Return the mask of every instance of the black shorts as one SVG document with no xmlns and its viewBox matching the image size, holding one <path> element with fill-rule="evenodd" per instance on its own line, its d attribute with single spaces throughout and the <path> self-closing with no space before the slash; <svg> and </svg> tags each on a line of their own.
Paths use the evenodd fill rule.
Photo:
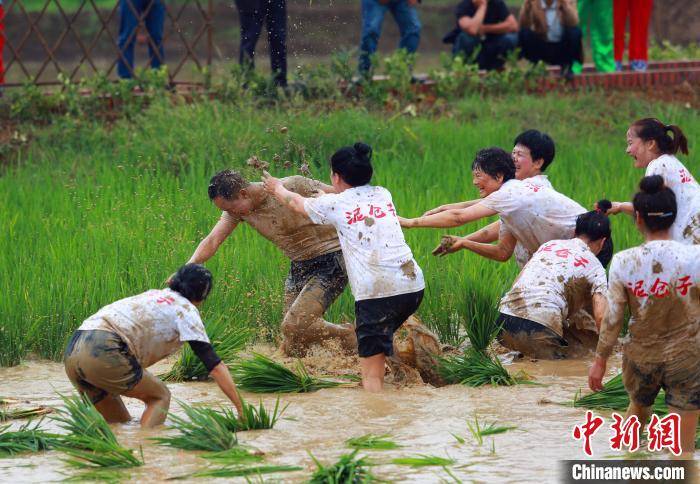
<svg viewBox="0 0 700 484">
<path fill-rule="evenodd" d="M 389 357 L 393 354 L 393 334 L 419 307 L 423 297 L 424 289 L 416 292 L 381 298 L 361 300 L 355 302 L 356 332 L 358 343 L 358 353 L 360 357 L 368 357 L 383 353 Z"/>
<path fill-rule="evenodd" d="M 285 282 L 285 293 L 297 296 L 306 286 L 317 286 L 321 288 L 323 293 L 323 305 L 326 310 L 343 291 L 348 282 L 342 251 L 335 251 L 311 259 L 300 261 L 292 261 L 288 275 Z"/>
<path fill-rule="evenodd" d="M 497 323 L 501 328 L 498 338 L 499 343 L 512 350 L 518 351 L 529 357 L 544 359 L 560 359 L 566 357 L 566 349 L 568 342 L 551 329 L 537 322 L 511 315 L 500 313 Z"/>
</svg>

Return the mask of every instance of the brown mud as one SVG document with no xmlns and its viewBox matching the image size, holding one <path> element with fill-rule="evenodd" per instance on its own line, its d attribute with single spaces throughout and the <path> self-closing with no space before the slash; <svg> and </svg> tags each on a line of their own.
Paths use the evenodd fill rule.
<svg viewBox="0 0 700 484">
<path fill-rule="evenodd" d="M 583 457 L 582 444 L 571 437 L 573 427 L 584 422 L 585 410 L 549 403 L 570 401 L 580 388 L 585 392 L 590 356 L 583 360 L 518 362 L 508 366 L 510 372 L 525 371 L 542 386 L 523 385 L 473 388 L 457 385 L 436 388 L 426 385 L 398 388 L 390 384 L 382 394 L 367 394 L 357 387 L 322 390 L 311 394 L 281 395 L 281 402 L 290 406 L 274 429 L 238 433 L 239 441 L 265 453 L 267 463 L 301 465 L 305 470 L 276 476 L 283 482 L 304 482 L 315 467 L 308 451 L 325 464 L 350 450 L 343 445 L 346 439 L 369 433 L 391 433 L 402 448 L 391 451 L 366 451 L 361 453 L 380 463 L 373 470 L 380 478 L 401 481 L 437 483 L 451 480 L 444 470 L 437 468 L 413 469 L 389 464 L 390 459 L 422 453 L 453 458 L 458 462 L 450 471 L 461 480 L 481 482 L 557 482 L 559 460 Z M 162 427 L 143 431 L 135 420 L 127 424 L 113 425 L 120 444 L 133 448 L 143 447 L 146 466 L 125 473 L 130 479 L 157 482 L 206 468 L 209 464 L 194 453 L 154 445 L 148 438 L 172 432 Z M 59 363 L 30 362 L 13 368 L 0 368 L 3 396 L 45 405 L 61 406 L 58 393 L 69 394 L 72 389 Z M 0 482 L 46 482 L 77 474 L 62 462 L 60 452 L 51 452 L 0 459 Z M 173 395 L 172 412 L 183 415 L 176 401 L 213 406 L 227 405 L 227 399 L 212 382 L 188 382 L 168 385 Z M 465 422 L 473 420 L 476 413 L 481 423 L 496 422 L 518 428 L 486 439 L 480 447 L 469 433 Z M 303 360 L 308 369 L 321 369 L 317 374 L 326 374 L 334 367 L 338 371 L 353 361 L 328 354 L 313 356 Z M 594 456 L 598 458 L 621 458 L 609 449 L 607 431 L 597 433 L 593 440 Z M 124 403 L 136 419 L 144 408 L 140 402 L 126 398 Z M 619 372 L 619 358 L 610 360 L 608 378 Z M 276 395 L 262 395 L 265 405 L 273 406 Z M 243 393 L 248 402 L 256 402 L 261 396 Z M 154 367 L 154 374 L 168 369 L 168 363 Z M 58 430 L 47 418 L 43 424 L 50 430 Z M 465 438 L 461 445 L 452 434 Z M 606 418 L 610 422 L 610 413 L 597 412 Z"/>
</svg>

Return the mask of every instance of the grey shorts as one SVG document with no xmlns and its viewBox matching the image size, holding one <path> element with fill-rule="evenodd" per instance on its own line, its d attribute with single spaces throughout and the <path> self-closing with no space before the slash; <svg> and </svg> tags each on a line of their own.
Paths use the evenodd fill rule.
<svg viewBox="0 0 700 484">
<path fill-rule="evenodd" d="M 625 388 L 634 402 L 646 407 L 652 406 L 661 388 L 665 390 L 665 401 L 667 405 L 682 410 L 692 411 L 700 409 L 700 356 L 696 355 L 679 356 L 679 357 L 665 363 L 642 363 L 635 362 L 623 355 L 623 380 Z"/>
<path fill-rule="evenodd" d="M 323 295 L 322 305 L 327 309 L 338 296 L 342 293 L 348 282 L 342 251 L 335 251 L 315 258 L 302 261 L 292 261 L 285 285 L 285 292 L 296 295 L 309 286 L 317 286 L 322 289 Z"/>
<path fill-rule="evenodd" d="M 66 374 L 75 388 L 81 393 L 88 395 L 95 404 L 110 394 L 120 395 L 130 390 L 142 379 L 144 372 L 141 366 L 126 344 L 117 334 L 103 330 L 78 330 L 74 334 L 69 343 L 64 354 L 64 363 Z"/>
</svg>

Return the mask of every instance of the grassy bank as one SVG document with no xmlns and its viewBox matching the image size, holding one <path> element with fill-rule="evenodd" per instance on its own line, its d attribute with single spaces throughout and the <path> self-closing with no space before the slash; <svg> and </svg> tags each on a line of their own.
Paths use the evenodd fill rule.
<svg viewBox="0 0 700 484">
<path fill-rule="evenodd" d="M 476 149 L 496 144 L 510 150 L 514 136 L 529 126 L 549 131 L 557 143 L 557 156 L 549 171 L 555 187 L 588 207 L 599 198 L 628 199 L 642 174 L 624 153 L 626 127 L 635 118 L 651 115 L 683 126 L 691 142 L 691 160 L 696 159 L 696 141 L 700 135 L 700 118 L 696 112 L 677 105 L 655 103 L 633 97 L 584 94 L 569 97 L 520 95 L 490 99 L 468 98 L 448 106 L 443 116 L 386 114 L 351 107 L 319 112 L 311 106 L 293 111 L 224 105 L 214 102 L 175 107 L 159 102 L 131 121 L 121 121 L 111 128 L 70 119 L 36 131 L 31 146 L 5 168 L 0 179 L 0 286 L 0 365 L 11 365 L 30 355 L 58 359 L 70 334 L 82 320 L 110 301 L 162 285 L 169 274 L 183 264 L 220 215 L 205 195 L 210 175 L 224 167 L 243 168 L 253 180 L 258 177 L 244 162 L 253 154 L 270 161 L 279 154 L 270 171 L 280 176 L 295 173 L 282 167 L 287 159 L 297 166 L 307 160 L 315 178 L 328 179 L 327 158 L 339 147 L 361 139 L 375 147 L 375 183 L 389 188 L 401 215 L 414 216 L 439 204 L 476 197 L 469 167 Z M 275 338 L 281 320 L 283 283 L 288 263 L 272 245 L 244 225 L 238 228 L 208 265 L 215 277 L 215 289 L 203 309 L 204 321 L 223 318 L 231 324 L 252 327 L 259 338 Z M 443 232 L 436 230 L 407 231 L 406 237 L 426 275 L 428 291 L 419 315 L 448 342 L 458 341 L 465 320 L 494 317 L 497 300 L 516 275 L 515 263 L 499 264 L 466 252 L 440 259 L 429 255 Z M 629 220 L 621 216 L 614 219 L 614 238 L 618 250 L 640 242 Z M 336 321 L 352 319 L 352 301 L 348 289 L 330 311 L 329 318 Z M 683 159 L 697 175 L 698 163 Z"/>
</svg>

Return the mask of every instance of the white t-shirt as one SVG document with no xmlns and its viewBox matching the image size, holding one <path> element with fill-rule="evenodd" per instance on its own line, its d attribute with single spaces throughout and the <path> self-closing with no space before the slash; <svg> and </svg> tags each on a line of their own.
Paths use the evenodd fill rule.
<svg viewBox="0 0 700 484">
<path fill-rule="evenodd" d="M 374 299 L 415 292 L 424 289 L 425 285 L 422 272 L 404 238 L 389 191 L 379 186 L 364 185 L 346 190 L 339 194 L 328 194 L 312 199 L 307 199 L 305 203 L 306 212 L 314 223 L 334 226 L 337 230 L 351 288 L 355 300 Z"/>
<path fill-rule="evenodd" d="M 539 184 L 531 182 L 527 179 L 523 181 L 512 179 L 503 184 L 500 188 L 483 199 L 480 203 L 486 207 L 498 212 L 501 220 L 500 235 L 510 232 L 522 246 L 522 250 L 516 260 L 521 268 L 543 243 L 552 240 L 574 238 L 577 215 L 587 212 L 582 206 L 555 190 Z"/>
<path fill-rule="evenodd" d="M 589 302 L 594 293 L 606 294 L 607 286 L 605 271 L 600 262 L 581 239 L 553 240 L 542 245 L 522 270 L 511 289 L 500 301 L 499 312 L 539 323 L 551 329 L 563 338 L 563 322 L 572 314 Z"/>
<path fill-rule="evenodd" d="M 681 354 L 691 354 L 696 358 L 700 349 L 700 252 L 700 246 L 691 246 L 670 240 L 646 242 L 640 246 L 619 252 L 613 257 L 610 268 L 608 301 L 609 305 L 609 324 L 604 324 L 598 347 L 598 354 L 607 358 L 613 349 L 624 319 L 625 307 L 630 308 L 629 332 L 625 340 L 624 350 L 627 356 L 638 362 L 659 362 Z"/>
<path fill-rule="evenodd" d="M 210 342 L 207 335 L 198 310 L 192 303 L 177 292 L 167 289 L 150 290 L 138 295 L 122 299 L 104 307 L 84 321 L 78 330 L 106 330 L 117 334 L 123 339 L 142 367 L 146 368 L 178 350 L 184 341 L 193 341 Z"/>
<path fill-rule="evenodd" d="M 526 250 L 520 242 L 517 242 L 514 251 L 514 257 L 518 266 L 522 269 L 525 265 L 529 259 L 531 255 L 528 250 Z M 532 184 L 552 189 L 554 188 L 549 180 L 547 175 L 541 174 L 540 175 L 536 175 L 523 180 Z"/>
<path fill-rule="evenodd" d="M 671 228 L 671 236 L 673 240 L 688 244 L 700 244 L 700 186 L 684 165 L 674 155 L 662 155 L 647 166 L 645 176 L 658 175 L 663 177 L 666 185 L 673 191 L 676 197 L 678 211 L 676 219 Z"/>
<path fill-rule="evenodd" d="M 551 182 L 549 180 L 547 175 L 543 174 L 539 174 L 528 178 L 522 181 L 528 182 L 535 185 L 553 189 Z"/>
</svg>

